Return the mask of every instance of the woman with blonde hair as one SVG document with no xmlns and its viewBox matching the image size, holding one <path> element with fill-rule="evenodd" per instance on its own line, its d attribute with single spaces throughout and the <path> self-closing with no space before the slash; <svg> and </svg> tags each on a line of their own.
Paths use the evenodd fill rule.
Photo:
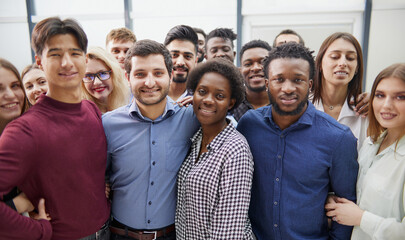
<svg viewBox="0 0 405 240">
<path fill-rule="evenodd" d="M 34 63 L 29 65 L 24 68 L 21 74 L 21 78 L 23 83 L 23 86 L 29 102 L 31 105 L 35 105 L 41 95 L 45 93 L 46 94 L 48 90 L 48 84 L 43 71 L 36 63 Z"/>
<path fill-rule="evenodd" d="M 84 99 L 92 100 L 96 104 L 102 113 L 113 110 L 128 103 L 129 101 L 129 88 L 127 83 L 124 78 L 124 74 L 117 61 L 113 56 L 101 47 L 90 47 L 86 55 L 87 59 L 86 73 L 82 83 L 83 95 Z"/>
<path fill-rule="evenodd" d="M 405 63 L 391 65 L 385 69 L 377 76 L 372 88 L 370 103 L 368 134 L 369 138 L 365 140 L 359 154 L 359 172 L 357 182 L 357 205 L 344 198 L 336 198 L 325 206 L 328 216 L 340 224 L 354 226 L 352 235 L 352 239 L 358 240 L 377 239 L 387 239 L 394 240 L 405 239 L 405 136 Z"/>
</svg>

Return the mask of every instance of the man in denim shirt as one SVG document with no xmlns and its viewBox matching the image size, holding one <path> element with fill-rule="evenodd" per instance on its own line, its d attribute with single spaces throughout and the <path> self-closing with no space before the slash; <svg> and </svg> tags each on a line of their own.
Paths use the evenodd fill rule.
<svg viewBox="0 0 405 240">
<path fill-rule="evenodd" d="M 308 49 L 297 43 L 287 43 L 273 49 L 264 63 L 265 73 L 269 81 L 268 88 L 271 105 L 254 111 L 250 109 L 240 120 L 237 128 L 246 138 L 250 146 L 254 159 L 255 168 L 249 214 L 254 232 L 258 239 L 350 239 L 352 228 L 333 222 L 329 229 L 324 207 L 329 192 L 333 192 L 355 202 L 356 196 L 355 190 L 358 168 L 357 160 L 356 140 L 349 128 L 340 124 L 334 119 L 328 115 L 316 110 L 308 100 L 309 91 L 314 73 L 314 62 L 312 54 Z"/>
</svg>

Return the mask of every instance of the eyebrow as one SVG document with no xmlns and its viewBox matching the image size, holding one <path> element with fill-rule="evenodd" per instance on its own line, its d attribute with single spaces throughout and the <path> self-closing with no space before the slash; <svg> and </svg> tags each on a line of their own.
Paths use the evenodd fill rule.
<svg viewBox="0 0 405 240">
<path fill-rule="evenodd" d="M 62 49 L 60 48 L 51 48 L 50 50 L 49 48 L 48 54 L 49 52 L 62 51 Z M 84 51 L 78 48 L 69 48 L 68 51 L 78 51 L 82 52 Z"/>
<path fill-rule="evenodd" d="M 357 53 L 356 51 L 350 51 L 352 50 L 348 51 L 336 50 L 332 50 L 329 52 L 345 52 L 358 54 Z"/>
<path fill-rule="evenodd" d="M 169 52 L 176 53 L 181 53 L 181 51 L 177 50 L 173 50 Z M 184 52 L 184 54 L 189 54 L 194 55 L 194 53 L 190 52 Z"/>
</svg>

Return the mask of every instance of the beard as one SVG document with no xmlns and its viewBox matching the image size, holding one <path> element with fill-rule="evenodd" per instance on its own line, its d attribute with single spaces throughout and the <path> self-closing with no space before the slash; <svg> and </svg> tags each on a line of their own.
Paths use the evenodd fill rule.
<svg viewBox="0 0 405 240">
<path fill-rule="evenodd" d="M 197 62 L 199 63 L 203 61 L 204 59 L 204 52 L 199 50 L 198 51 L 198 58 Z"/>
<path fill-rule="evenodd" d="M 266 85 L 265 85 L 258 87 L 254 87 L 254 88 L 252 87 L 248 84 L 246 84 L 246 88 L 253 92 L 260 93 L 258 92 L 262 92 L 266 90 Z"/>
<path fill-rule="evenodd" d="M 300 114 L 303 110 L 307 104 L 309 95 L 309 91 L 303 99 L 294 110 L 290 111 L 286 111 L 282 110 L 276 101 L 270 93 L 268 90 L 268 94 L 270 101 L 270 103 L 274 109 L 276 113 L 277 113 L 282 116 L 292 116 Z"/>
<path fill-rule="evenodd" d="M 179 68 L 183 69 L 185 71 L 185 75 L 177 75 L 177 77 L 174 71 L 173 78 L 173 82 L 178 83 L 185 83 L 187 80 L 188 75 L 189 71 L 190 70 L 186 67 L 185 66 L 183 67 L 174 66 L 173 70 L 175 71 Z"/>
</svg>

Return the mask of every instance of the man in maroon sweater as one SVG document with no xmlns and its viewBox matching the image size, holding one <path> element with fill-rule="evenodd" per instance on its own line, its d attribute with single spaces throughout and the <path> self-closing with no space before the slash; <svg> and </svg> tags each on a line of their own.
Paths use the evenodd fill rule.
<svg viewBox="0 0 405 240">
<path fill-rule="evenodd" d="M 70 19 L 62 20 L 56 17 L 43 20 L 35 26 L 32 36 L 32 46 L 36 53 L 36 63 L 44 70 L 49 87 L 47 94 L 42 95 L 38 103 L 22 116 L 9 124 L 0 138 L 0 198 L 16 186 L 23 191 L 34 206 L 39 205 L 39 221 L 22 216 L 0 201 L 0 239 L 105 239 L 109 238 L 108 222 L 110 207 L 105 195 L 104 177 L 106 164 L 106 141 L 102 125 L 100 112 L 94 104 L 81 98 L 80 84 L 85 73 L 87 38 L 83 30 L 75 20 Z M 46 218 L 45 209 L 50 217 L 50 222 Z M 45 208 L 43 202 L 40 198 L 45 198 Z"/>
</svg>

